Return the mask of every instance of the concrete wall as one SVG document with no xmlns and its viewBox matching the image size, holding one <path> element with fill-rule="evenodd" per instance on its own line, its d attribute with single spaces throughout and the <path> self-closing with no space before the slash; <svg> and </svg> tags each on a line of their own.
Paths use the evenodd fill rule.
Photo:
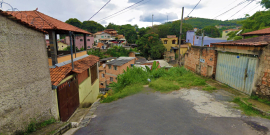
<svg viewBox="0 0 270 135">
<path fill-rule="evenodd" d="M 215 50 L 215 48 L 205 47 L 197 47 L 193 46 L 185 55 L 185 68 L 186 68 L 203 76 L 208 77 L 214 77 L 216 71 L 217 57 L 217 53 Z M 208 70 L 211 68 L 212 68 L 212 70 Z"/>
<path fill-rule="evenodd" d="M 106 88 L 105 80 L 106 81 L 105 75 L 106 73 L 105 72 L 105 67 L 104 69 L 101 65 L 101 67 L 99 67 L 99 88 Z M 102 77 L 102 74 L 104 74 L 104 77 Z M 100 84 L 103 83 L 103 85 Z"/>
<path fill-rule="evenodd" d="M 99 42 L 101 41 L 98 39 L 106 38 L 110 38 L 115 39 L 115 38 L 111 36 L 111 35 L 107 33 L 102 33 L 104 34 L 96 35 L 95 34 L 94 41 Z"/>
<path fill-rule="evenodd" d="M 69 45 L 66 44 L 61 42 L 58 42 L 58 50 L 62 50 L 68 47 Z"/>
<path fill-rule="evenodd" d="M 0 34 L 0 70 L 1 68 L 0 77 L 1 75 L 0 84 L 1 84 L 0 91 L 0 133 L 9 134 L 25 129 L 33 118 L 40 122 L 54 117 L 58 120 L 57 108 L 57 104 L 55 92 L 51 88 L 51 82 L 45 42 L 44 34 L 36 31 L 6 18 L 0 15 L 0 27 L 1 25 Z"/>
<path fill-rule="evenodd" d="M 89 77 L 82 82 L 79 86 L 79 95 L 80 103 L 80 107 L 87 107 L 92 103 L 94 103 L 97 99 L 99 92 L 99 81 L 98 77 L 97 79 L 92 86 L 91 81 L 91 74 Z M 89 69 L 89 73 L 91 73 L 90 68 Z"/>
</svg>

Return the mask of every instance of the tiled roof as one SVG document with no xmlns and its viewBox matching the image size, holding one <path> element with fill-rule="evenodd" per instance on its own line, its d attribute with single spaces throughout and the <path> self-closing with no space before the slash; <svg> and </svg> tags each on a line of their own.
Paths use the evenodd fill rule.
<svg viewBox="0 0 270 135">
<path fill-rule="evenodd" d="M 55 68 L 50 68 L 50 72 L 51 80 L 52 85 L 56 86 L 66 77 L 69 72 L 70 74 L 71 68 L 72 67 L 57 67 Z"/>
<path fill-rule="evenodd" d="M 99 57 L 92 55 L 90 55 L 87 57 L 74 62 L 74 70 L 71 70 L 76 73 L 81 73 L 89 68 L 95 64 L 95 63 L 99 62 Z M 68 64 L 64 66 L 61 67 L 63 67 L 72 68 L 72 64 L 70 64 L 72 63 Z"/>
<path fill-rule="evenodd" d="M 270 28 L 265 28 L 267 29 L 263 29 L 259 30 L 246 33 L 241 34 L 244 36 L 251 35 L 269 35 L 270 33 Z"/>
<path fill-rule="evenodd" d="M 38 11 L 34 10 L 35 11 L 7 11 L 7 13 L 15 17 L 19 18 L 23 21 L 29 24 L 33 24 L 34 25 L 38 28 L 46 30 L 61 30 L 70 31 L 87 34 L 92 34 L 89 32 L 84 30 L 66 23 L 63 22 L 54 18 L 44 14 Z"/>
<path fill-rule="evenodd" d="M 121 66 L 125 64 L 134 59 L 136 58 L 134 57 L 120 57 L 116 59 L 105 64 L 110 65 Z"/>
<path fill-rule="evenodd" d="M 98 43 L 97 47 L 99 48 L 103 48 L 101 47 L 105 44 L 101 43 Z"/>
<path fill-rule="evenodd" d="M 239 40 L 226 42 L 212 43 L 210 44 L 213 45 L 227 45 L 242 46 L 265 46 L 269 44 L 270 42 L 270 35 L 266 35 L 268 36 L 261 36 L 252 38 Z"/>
<path fill-rule="evenodd" d="M 24 25 L 24 26 L 34 29 L 43 33 L 47 33 L 47 32 L 33 25 L 28 23 L 24 20 L 23 20 L 19 17 L 15 16 L 15 17 L 11 15 L 4 11 L 0 10 L 0 14 L 7 17 L 8 18 L 17 22 Z"/>
</svg>

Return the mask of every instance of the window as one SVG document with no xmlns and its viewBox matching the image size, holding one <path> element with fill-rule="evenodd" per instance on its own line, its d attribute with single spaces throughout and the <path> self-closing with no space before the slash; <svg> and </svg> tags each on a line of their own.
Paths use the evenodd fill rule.
<svg viewBox="0 0 270 135">
<path fill-rule="evenodd" d="M 225 33 L 228 33 L 228 31 L 225 31 Z"/>
<path fill-rule="evenodd" d="M 102 74 L 103 79 L 105 76 L 105 74 Z"/>
<path fill-rule="evenodd" d="M 117 77 L 114 79 L 117 80 Z"/>
<path fill-rule="evenodd" d="M 63 45 L 62 46 L 63 48 Z"/>
<path fill-rule="evenodd" d="M 109 69 L 111 69 L 111 65 L 108 65 Z"/>
<path fill-rule="evenodd" d="M 166 41 L 165 39 L 164 44 L 167 44 L 167 40 Z"/>
<path fill-rule="evenodd" d="M 87 39 L 87 41 L 90 41 L 90 39 Z"/>
<path fill-rule="evenodd" d="M 175 40 L 172 40 L 172 44 L 175 44 Z"/>
<path fill-rule="evenodd" d="M 97 64 L 93 65 L 90 69 L 91 73 L 91 83 L 93 84 L 98 78 L 97 68 Z"/>
<path fill-rule="evenodd" d="M 117 70 L 117 66 L 114 66 L 114 70 Z"/>
<path fill-rule="evenodd" d="M 106 36 L 109 38 L 110 38 L 110 36 Z"/>
<path fill-rule="evenodd" d="M 100 84 L 103 86 L 103 83 Z"/>
<path fill-rule="evenodd" d="M 101 36 L 101 38 L 104 38 L 104 36 Z"/>
<path fill-rule="evenodd" d="M 113 82 L 113 77 L 110 77 L 110 81 Z"/>
<path fill-rule="evenodd" d="M 83 39 L 80 39 L 80 41 L 83 41 Z"/>
<path fill-rule="evenodd" d="M 90 48 L 90 46 L 87 47 Z"/>
</svg>

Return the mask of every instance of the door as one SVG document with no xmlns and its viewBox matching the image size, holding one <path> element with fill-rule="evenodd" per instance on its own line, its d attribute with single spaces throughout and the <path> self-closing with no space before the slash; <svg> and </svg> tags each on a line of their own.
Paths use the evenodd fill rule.
<svg viewBox="0 0 270 135">
<path fill-rule="evenodd" d="M 58 104 L 59 112 L 61 121 L 67 121 L 70 117 L 75 111 L 79 106 L 79 101 L 78 84 L 78 79 L 74 77 L 74 78 L 71 79 L 67 81 L 59 86 L 58 86 L 57 90 Z"/>
<path fill-rule="evenodd" d="M 241 56 L 233 54 L 228 54 L 219 52 L 218 54 L 217 67 L 216 76 L 216 80 L 217 80 L 228 85 L 245 93 L 249 95 L 251 94 L 253 85 L 254 76 L 257 64 L 257 58 L 245 56 Z"/>
</svg>

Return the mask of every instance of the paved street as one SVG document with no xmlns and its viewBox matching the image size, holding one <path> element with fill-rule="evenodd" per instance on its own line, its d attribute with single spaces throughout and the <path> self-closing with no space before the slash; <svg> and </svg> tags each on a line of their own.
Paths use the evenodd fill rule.
<svg viewBox="0 0 270 135">
<path fill-rule="evenodd" d="M 184 89 L 167 94 L 162 94 L 158 92 L 146 92 L 127 97 L 111 103 L 103 104 L 99 105 L 95 113 L 96 117 L 92 119 L 88 126 L 80 129 L 74 135 L 174 135 L 233 135 L 264 135 L 269 134 L 270 122 L 269 120 L 255 117 L 248 117 L 242 114 L 240 110 L 234 109 L 237 105 L 228 101 L 233 99 L 231 94 L 225 91 L 219 90 L 218 92 L 210 93 L 195 89 Z"/>
</svg>

